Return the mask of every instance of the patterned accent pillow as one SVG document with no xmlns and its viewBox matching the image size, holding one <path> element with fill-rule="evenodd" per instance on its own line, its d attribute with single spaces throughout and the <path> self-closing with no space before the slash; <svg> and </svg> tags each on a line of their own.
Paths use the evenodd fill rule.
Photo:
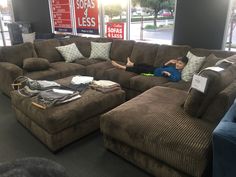
<svg viewBox="0 0 236 177">
<path fill-rule="evenodd" d="M 110 55 L 111 42 L 102 43 L 92 42 L 91 43 L 91 53 L 89 58 L 91 59 L 92 58 L 98 58 L 108 60 L 110 60 L 109 54 Z"/>
<path fill-rule="evenodd" d="M 182 80 L 187 82 L 191 80 L 194 74 L 198 72 L 206 58 L 207 57 L 199 57 L 193 54 L 189 51 L 186 56 L 189 58 L 187 65 L 186 65 L 182 71 L 182 75 L 181 76 Z"/>
<path fill-rule="evenodd" d="M 69 63 L 75 61 L 77 59 L 81 58 L 85 58 L 81 53 L 77 47 L 75 43 L 73 43 L 68 45 L 57 47 L 56 48 L 64 58 L 67 63 Z"/>
</svg>

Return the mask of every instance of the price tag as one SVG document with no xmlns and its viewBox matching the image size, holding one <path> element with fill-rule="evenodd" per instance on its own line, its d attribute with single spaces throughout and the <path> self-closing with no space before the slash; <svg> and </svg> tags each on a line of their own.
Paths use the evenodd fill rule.
<svg viewBox="0 0 236 177">
<path fill-rule="evenodd" d="M 193 88 L 203 93 L 204 93 L 206 88 L 207 83 L 207 79 L 208 78 L 204 77 L 198 75 L 194 75 L 193 78 L 191 86 L 191 88 Z"/>
</svg>

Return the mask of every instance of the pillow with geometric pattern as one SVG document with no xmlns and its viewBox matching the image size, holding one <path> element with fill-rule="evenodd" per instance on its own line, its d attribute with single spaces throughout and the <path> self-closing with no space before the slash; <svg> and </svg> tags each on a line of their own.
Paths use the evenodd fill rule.
<svg viewBox="0 0 236 177">
<path fill-rule="evenodd" d="M 97 58 L 101 59 L 110 60 L 110 54 L 111 42 L 101 43 L 95 42 L 91 42 L 91 53 L 89 58 L 91 59 L 93 58 Z"/>
<path fill-rule="evenodd" d="M 187 59 L 189 59 L 187 64 L 182 71 L 181 76 L 182 80 L 187 82 L 191 80 L 192 79 L 194 74 L 198 72 L 206 58 L 207 57 L 200 57 L 193 54 L 189 51 L 186 56 L 189 58 Z"/>
<path fill-rule="evenodd" d="M 67 63 L 69 63 L 75 61 L 77 59 L 81 58 L 85 58 L 81 53 L 77 47 L 75 43 L 73 43 L 68 45 L 62 46 L 56 47 L 56 48 L 60 53 L 63 57 Z"/>
</svg>

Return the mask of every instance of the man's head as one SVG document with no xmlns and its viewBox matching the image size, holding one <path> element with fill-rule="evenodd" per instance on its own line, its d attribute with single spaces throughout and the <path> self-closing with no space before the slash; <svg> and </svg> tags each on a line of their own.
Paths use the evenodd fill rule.
<svg viewBox="0 0 236 177">
<path fill-rule="evenodd" d="M 188 62 L 188 57 L 184 56 L 185 57 L 181 57 L 177 59 L 176 65 L 176 69 L 181 70 L 185 67 Z"/>
</svg>

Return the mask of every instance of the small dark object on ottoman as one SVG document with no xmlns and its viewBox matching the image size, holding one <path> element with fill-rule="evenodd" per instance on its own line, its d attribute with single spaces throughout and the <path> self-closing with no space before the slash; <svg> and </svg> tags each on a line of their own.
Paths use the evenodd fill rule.
<svg viewBox="0 0 236 177">
<path fill-rule="evenodd" d="M 29 158 L 19 159 L 12 162 L 0 163 L 0 177 L 48 177 L 68 177 L 66 174 L 64 167 L 50 160 L 42 158 L 34 158 L 33 157 Z"/>
</svg>

